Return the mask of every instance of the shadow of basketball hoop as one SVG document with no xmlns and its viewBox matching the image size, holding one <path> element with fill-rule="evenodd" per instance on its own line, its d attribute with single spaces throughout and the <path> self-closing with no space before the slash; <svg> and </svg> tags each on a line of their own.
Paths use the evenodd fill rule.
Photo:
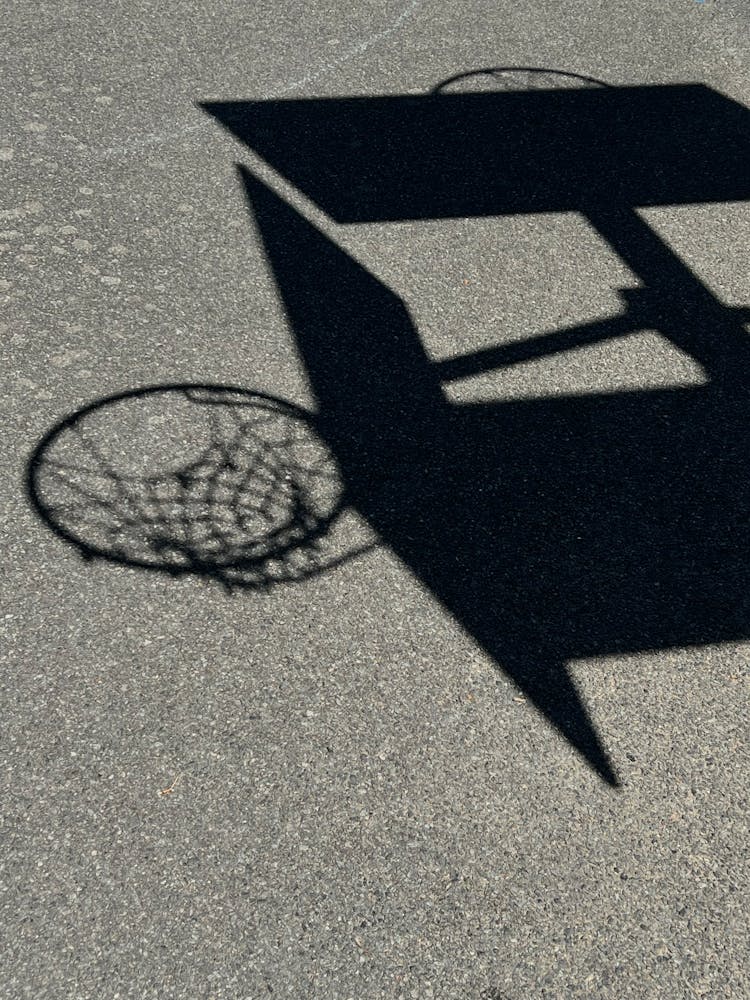
<svg viewBox="0 0 750 1000">
<path fill-rule="evenodd" d="M 295 406 L 263 394 L 226 386 L 182 384 L 141 388 L 100 400 L 68 416 L 48 432 L 29 461 L 28 494 L 43 520 L 83 555 L 177 576 L 192 575 L 217 581 L 228 589 L 260 589 L 317 575 L 351 556 L 333 528 L 343 509 L 342 484 L 335 461 L 318 434 L 312 416 Z"/>
<path fill-rule="evenodd" d="M 703 85 L 610 87 L 566 73 L 563 87 L 517 89 L 517 75 L 556 74 L 530 69 L 478 71 L 501 86 L 485 92 L 444 92 L 473 76 L 464 73 L 424 95 L 207 103 L 204 108 L 338 224 L 577 212 L 635 274 L 639 287 L 620 289 L 622 310 L 614 316 L 437 362 L 428 357 L 405 302 L 305 216 L 243 166 L 240 179 L 317 404 L 315 420 L 278 400 L 220 387 L 177 386 L 134 391 L 93 405 L 64 420 L 43 439 L 31 462 L 28 489 L 44 521 L 84 554 L 180 575 L 190 573 L 249 588 L 311 576 L 348 557 L 331 543 L 344 498 L 604 780 L 616 786 L 615 770 L 567 668 L 573 660 L 750 638 L 750 392 L 748 310 L 724 305 L 642 218 L 641 207 L 750 200 L 750 115 L 744 107 Z M 451 405 L 443 387 L 456 379 L 645 330 L 657 331 L 700 366 L 706 381 L 700 386 Z M 147 427 L 146 442 L 166 438 L 153 466 L 144 467 L 138 431 Z"/>
<path fill-rule="evenodd" d="M 611 87 L 607 82 L 583 74 L 540 67 L 516 66 L 504 66 L 502 67 L 486 67 L 456 74 L 438 83 L 430 92 L 434 95 L 453 93 L 487 91 L 511 91 L 565 89 L 572 89 L 584 87 Z"/>
</svg>

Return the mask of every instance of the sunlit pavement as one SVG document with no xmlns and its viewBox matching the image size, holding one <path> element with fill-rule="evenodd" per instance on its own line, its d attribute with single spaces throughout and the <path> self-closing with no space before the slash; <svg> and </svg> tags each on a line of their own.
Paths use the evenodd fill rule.
<svg viewBox="0 0 750 1000">
<path fill-rule="evenodd" d="M 750 22 L 742 3 L 684 0 L 603 4 L 449 2 L 64 5 L 9 3 L 2 139 L 3 475 L 2 750 L 3 998 L 493 998 L 733 998 L 746 996 L 747 693 L 750 620 L 744 577 L 750 524 L 743 431 L 750 211 L 738 153 L 750 133 Z M 642 137 L 668 134 L 678 109 L 623 146 L 623 117 L 601 118 L 604 88 L 660 87 L 696 108 L 667 154 Z M 413 97 L 415 129 L 405 112 L 361 129 L 372 103 L 344 105 L 355 125 L 321 123 L 319 98 Z M 482 91 L 488 109 L 520 109 L 484 133 L 461 131 L 472 101 L 434 102 Z M 248 128 L 226 117 L 228 102 L 263 102 Z M 657 103 L 623 111 L 636 134 Z M 613 216 L 594 163 L 611 170 Z M 593 118 L 573 115 L 595 93 Z"/>
</svg>

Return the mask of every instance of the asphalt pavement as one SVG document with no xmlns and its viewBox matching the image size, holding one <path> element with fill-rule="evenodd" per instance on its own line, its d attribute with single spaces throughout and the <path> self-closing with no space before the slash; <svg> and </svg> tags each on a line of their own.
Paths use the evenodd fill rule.
<svg viewBox="0 0 750 1000">
<path fill-rule="evenodd" d="M 750 516 L 745 425 L 750 308 L 750 17 L 745 0 L 409 2 L 6 2 L 0 214 L 3 379 L 1 692 L 0 997 L 48 1000 L 301 998 L 487 1000 L 748 998 L 748 711 Z"/>
</svg>

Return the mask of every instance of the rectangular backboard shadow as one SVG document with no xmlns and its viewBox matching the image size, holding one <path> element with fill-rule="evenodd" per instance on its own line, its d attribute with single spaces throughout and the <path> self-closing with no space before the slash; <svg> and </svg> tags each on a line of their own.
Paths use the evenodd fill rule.
<svg viewBox="0 0 750 1000">
<path fill-rule="evenodd" d="M 548 91 L 204 103 L 203 107 L 339 223 L 348 223 L 544 212 L 585 211 L 587 205 L 605 200 L 630 207 L 750 200 L 750 116 L 744 107 L 702 84 L 662 86 L 607 87 Z"/>
</svg>

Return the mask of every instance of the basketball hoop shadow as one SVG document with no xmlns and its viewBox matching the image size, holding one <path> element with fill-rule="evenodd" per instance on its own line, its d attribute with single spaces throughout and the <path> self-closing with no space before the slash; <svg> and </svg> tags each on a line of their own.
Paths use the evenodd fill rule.
<svg viewBox="0 0 750 1000">
<path fill-rule="evenodd" d="M 98 400 L 60 421 L 38 444 L 28 466 L 28 493 L 39 516 L 87 559 L 98 558 L 141 569 L 214 580 L 229 591 L 266 589 L 277 584 L 299 581 L 331 569 L 362 551 L 337 526 L 345 506 L 337 464 L 316 429 L 314 416 L 280 399 L 244 389 L 218 385 L 175 384 L 141 388 Z"/>
<path fill-rule="evenodd" d="M 29 496 L 43 519 L 81 552 L 148 569 L 210 577 L 231 588 L 300 579 L 336 565 L 355 550 L 332 544 L 344 505 L 351 505 L 607 783 L 618 784 L 613 766 L 567 669 L 570 660 L 744 639 L 750 638 L 750 438 L 747 427 L 750 350 L 746 310 L 724 306 L 639 216 L 639 206 L 750 200 L 750 114 L 705 86 L 570 88 L 564 90 L 207 104 L 206 109 L 340 224 L 547 212 L 580 212 L 639 278 L 640 287 L 622 290 L 623 310 L 610 318 L 435 363 L 428 358 L 405 304 L 370 272 L 244 167 L 241 179 L 318 406 L 314 419 L 282 401 L 216 385 L 152 387 L 104 400 L 62 420 L 37 447 L 29 467 Z M 700 364 L 708 382 L 696 387 L 465 405 L 448 403 L 444 382 L 640 330 L 657 330 Z M 144 467 L 143 433 L 149 442 L 164 440 L 155 466 Z"/>
</svg>

